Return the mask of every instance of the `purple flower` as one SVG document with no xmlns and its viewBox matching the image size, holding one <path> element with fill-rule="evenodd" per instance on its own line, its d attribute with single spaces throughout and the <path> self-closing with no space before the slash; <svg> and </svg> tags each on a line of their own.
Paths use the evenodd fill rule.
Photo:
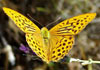
<svg viewBox="0 0 100 70">
<path fill-rule="evenodd" d="M 33 51 L 28 47 L 24 46 L 22 43 L 21 46 L 18 48 L 25 53 L 30 53 L 31 54 L 32 52 L 32 55 L 36 55 L 34 51 Z"/>
<path fill-rule="evenodd" d="M 25 53 L 29 53 L 30 49 L 27 47 L 25 47 L 22 43 L 21 46 L 18 48 Z"/>
</svg>

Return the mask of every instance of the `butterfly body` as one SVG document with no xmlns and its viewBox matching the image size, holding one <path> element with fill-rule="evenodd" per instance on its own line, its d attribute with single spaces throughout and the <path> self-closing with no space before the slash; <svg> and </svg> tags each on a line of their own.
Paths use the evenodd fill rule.
<svg viewBox="0 0 100 70">
<path fill-rule="evenodd" d="M 73 46 L 74 42 L 74 36 L 83 30 L 89 22 L 90 22 L 95 18 L 96 14 L 97 13 L 88 13 L 77 16 L 63 21 L 58 24 L 49 30 L 45 27 L 44 27 L 41 29 L 37 26 L 30 20 L 26 17 L 19 13 L 11 9 L 4 7 L 3 8 L 4 12 L 10 17 L 21 30 L 25 33 L 26 39 L 27 42 L 29 46 L 36 54 L 38 56 L 44 61 L 48 63 L 51 61 L 56 62 L 61 59 L 65 56 L 66 56 Z"/>
<path fill-rule="evenodd" d="M 50 38 L 50 34 L 48 29 L 45 27 L 44 26 L 41 30 L 41 34 L 45 45 L 47 45 Z"/>
<path fill-rule="evenodd" d="M 46 62 L 49 63 L 51 61 L 50 56 L 50 50 L 51 48 L 49 44 L 51 43 L 49 43 L 50 41 L 50 35 L 49 30 L 45 27 L 44 26 L 41 30 L 41 35 L 43 43 L 43 49 L 45 49 L 46 57 L 47 55 Z"/>
</svg>

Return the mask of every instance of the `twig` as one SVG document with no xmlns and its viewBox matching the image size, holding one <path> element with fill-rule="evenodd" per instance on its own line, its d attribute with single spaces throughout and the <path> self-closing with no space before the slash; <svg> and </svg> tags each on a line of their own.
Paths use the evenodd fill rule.
<svg viewBox="0 0 100 70">
<path fill-rule="evenodd" d="M 83 60 L 72 58 L 70 58 L 70 62 L 79 62 L 83 65 L 94 64 L 92 63 L 100 64 L 100 61 L 95 61 L 91 59 L 87 60 Z"/>
</svg>

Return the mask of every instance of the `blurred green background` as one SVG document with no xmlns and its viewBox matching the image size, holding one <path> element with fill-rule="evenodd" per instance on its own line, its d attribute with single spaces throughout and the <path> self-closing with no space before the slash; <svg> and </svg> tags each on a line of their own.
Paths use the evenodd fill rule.
<svg viewBox="0 0 100 70">
<path fill-rule="evenodd" d="M 72 49 L 69 53 L 68 56 L 73 58 L 84 59 L 82 60 L 87 60 L 90 58 L 94 60 L 100 60 L 100 0 L 0 0 L 0 70 L 89 70 L 88 67 L 89 66 L 83 66 L 79 63 L 73 62 L 74 63 L 61 62 L 53 63 L 49 64 L 49 65 L 44 62 L 38 57 L 34 54 L 32 54 L 33 52 L 27 54 L 19 49 L 21 45 L 22 46 L 28 47 L 28 45 L 25 39 L 24 33 L 17 27 L 16 26 L 8 16 L 3 12 L 2 7 L 7 7 L 17 11 L 28 17 L 32 20 L 29 16 L 29 15 L 33 18 L 39 22 L 44 26 L 45 26 L 53 22 L 59 18 L 60 17 L 62 18 L 57 22 L 52 24 L 54 25 L 68 18 L 85 13 L 95 12 L 97 15 L 95 19 L 80 33 L 76 36 L 75 43 Z M 100 64 L 93 64 L 91 70 L 95 70 L 100 70 Z M 41 27 L 40 24 L 39 27 Z"/>
</svg>

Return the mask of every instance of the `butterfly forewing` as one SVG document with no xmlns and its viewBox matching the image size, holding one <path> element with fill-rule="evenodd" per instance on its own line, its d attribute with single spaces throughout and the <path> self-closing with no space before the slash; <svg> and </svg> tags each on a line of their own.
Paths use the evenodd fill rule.
<svg viewBox="0 0 100 70">
<path fill-rule="evenodd" d="M 27 18 L 21 14 L 11 9 L 7 8 L 4 7 L 3 9 L 6 14 L 10 17 L 21 30 L 26 33 L 35 33 L 33 32 L 38 33 L 40 32 L 40 29 L 31 21 Z"/>
<path fill-rule="evenodd" d="M 93 20 L 95 18 L 96 14 L 97 13 L 86 13 L 88 14 L 84 14 L 71 18 L 66 20 L 58 24 L 52 28 L 50 29 L 50 33 L 53 35 L 76 35 L 77 34 L 85 28 L 87 24 Z"/>
</svg>

